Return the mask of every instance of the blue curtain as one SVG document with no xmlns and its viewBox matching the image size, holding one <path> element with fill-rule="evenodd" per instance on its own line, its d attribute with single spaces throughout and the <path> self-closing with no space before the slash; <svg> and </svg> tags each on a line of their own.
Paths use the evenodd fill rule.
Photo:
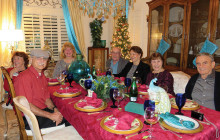
<svg viewBox="0 0 220 140">
<path fill-rule="evenodd" d="M 128 12 L 129 4 L 129 0 L 126 0 L 126 17 L 128 20 Z"/>
<path fill-rule="evenodd" d="M 21 29 L 22 17 L 23 2 L 23 1 L 24 0 L 16 0 L 16 5 L 17 3 L 16 8 L 16 29 Z"/>
<path fill-rule="evenodd" d="M 71 19 L 68 8 L 67 0 L 62 0 L 63 13 L 64 13 L 65 22 L 67 30 L 68 37 L 70 41 L 75 47 L 77 54 L 81 54 L 81 52 L 79 48 L 79 47 L 75 33 L 75 32 L 72 25 Z"/>
</svg>

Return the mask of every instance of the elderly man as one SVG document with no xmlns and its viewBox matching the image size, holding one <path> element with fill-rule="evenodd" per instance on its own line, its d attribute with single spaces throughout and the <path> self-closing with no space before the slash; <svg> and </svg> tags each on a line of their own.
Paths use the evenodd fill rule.
<svg viewBox="0 0 220 140">
<path fill-rule="evenodd" d="M 48 84 L 45 76 L 42 70 L 46 67 L 49 56 L 48 52 L 43 50 L 37 49 L 31 51 L 30 56 L 31 56 L 30 63 L 31 61 L 31 66 L 20 74 L 19 75 L 14 82 L 15 92 L 16 92 L 16 96 L 25 96 L 29 102 L 31 111 L 35 114 L 39 124 L 40 129 L 43 128 L 53 127 L 64 123 L 69 126 L 69 123 L 65 120 L 64 120 L 62 115 L 59 111 L 55 106 L 50 98 L 50 95 L 48 89 Z M 24 116 L 25 129 L 30 129 L 30 128 Z"/>
<path fill-rule="evenodd" d="M 113 47 L 115 48 L 112 48 L 111 52 L 111 56 L 112 56 L 110 60 L 109 58 L 106 62 L 106 68 L 111 68 L 113 72 L 113 74 L 117 74 L 120 73 L 128 62 L 128 60 L 121 58 L 121 49 L 117 47 Z"/>
<path fill-rule="evenodd" d="M 194 100 L 201 105 L 214 110 L 220 111 L 220 72 L 218 72 L 214 71 L 215 63 L 212 55 L 211 55 L 207 53 L 201 53 L 197 55 L 196 59 L 196 63 L 197 69 L 199 73 L 192 76 L 187 85 L 185 91 L 186 97 Z"/>
</svg>

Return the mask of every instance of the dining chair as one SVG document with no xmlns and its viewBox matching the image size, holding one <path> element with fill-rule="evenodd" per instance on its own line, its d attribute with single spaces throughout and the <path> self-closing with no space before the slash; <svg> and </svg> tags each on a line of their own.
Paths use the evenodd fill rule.
<svg viewBox="0 0 220 140">
<path fill-rule="evenodd" d="M 16 105 L 20 111 L 22 111 L 27 120 L 33 134 L 33 136 L 35 140 L 62 140 L 60 139 L 67 140 L 83 140 L 83 138 L 81 137 L 73 126 L 69 126 L 52 132 L 44 135 L 42 135 L 40 130 L 39 127 L 38 122 L 35 115 L 33 113 L 30 109 L 30 106 L 28 101 L 27 101 L 26 97 L 22 96 L 18 96 L 13 99 L 13 100 Z"/>
<path fill-rule="evenodd" d="M 179 93 L 185 93 L 185 88 L 190 78 L 190 75 L 187 74 L 181 71 L 174 71 L 170 72 L 173 77 L 174 81 L 174 86 L 173 84 L 174 90 L 174 91 L 176 94 Z"/>
<path fill-rule="evenodd" d="M 32 134 L 30 133 L 31 131 L 27 133 L 29 133 L 29 137 L 26 132 L 24 123 L 23 118 L 21 113 L 16 106 L 14 106 L 16 115 L 18 121 L 20 133 L 20 138 L 21 140 L 25 140 L 32 139 Z M 12 99 L 16 96 L 15 93 L 14 87 L 11 79 L 8 72 L 7 71 L 2 65 L 1 68 L 1 69 L 4 76 L 8 82 L 9 84 L 10 94 L 11 92 L 11 97 Z M 4 136 L 5 140 L 7 137 L 7 130 L 6 131 L 5 129 L 6 133 Z M 3 115 L 5 115 L 6 123 L 7 124 L 6 114 Z M 6 129 L 9 129 L 7 127 L 6 125 Z"/>
<path fill-rule="evenodd" d="M 18 106 L 14 105 L 14 108 L 16 116 L 18 121 L 20 133 L 20 139 L 23 140 L 32 140 L 33 136 L 32 132 L 31 130 L 27 130 L 25 129 L 25 125 L 23 119 L 23 117 L 21 111 L 16 107 Z M 1 69 L 4 76 L 7 80 L 9 84 L 9 87 L 11 95 L 12 101 L 16 96 L 13 84 L 11 79 L 6 69 L 2 66 L 1 65 Z M 65 124 L 55 127 L 53 127 L 41 129 L 41 133 L 44 134 L 46 134 L 56 130 L 61 129 L 65 127 Z M 6 128 L 6 134 L 4 135 L 4 139 L 8 138 L 7 137 L 7 129 L 9 128 Z M 5 115 L 6 123 L 7 124 L 6 114 L 2 114 Z"/>
</svg>

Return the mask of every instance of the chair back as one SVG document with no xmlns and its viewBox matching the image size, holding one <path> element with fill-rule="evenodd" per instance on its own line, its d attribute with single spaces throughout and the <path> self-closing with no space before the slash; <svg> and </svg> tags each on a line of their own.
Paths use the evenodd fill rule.
<svg viewBox="0 0 220 140">
<path fill-rule="evenodd" d="M 174 71 L 169 73 L 173 74 L 172 75 L 174 80 L 174 86 L 173 84 L 174 90 L 174 91 L 176 94 L 179 93 L 185 93 L 185 88 L 190 78 L 190 75 L 187 74 L 181 71 Z"/>
<path fill-rule="evenodd" d="M 18 109 L 16 105 L 14 105 L 15 110 L 17 119 L 19 124 L 20 134 L 20 139 L 25 140 L 29 139 L 28 138 L 27 134 L 25 130 L 25 127 L 22 114 L 19 109 Z M 7 80 L 9 84 L 9 87 L 12 99 L 16 97 L 16 96 L 13 84 L 11 79 L 6 69 L 2 66 L 1 65 L 1 69 L 4 76 Z"/>
<path fill-rule="evenodd" d="M 33 134 L 34 139 L 37 140 L 43 140 L 39 127 L 38 122 L 35 115 L 33 113 L 30 109 L 30 107 L 29 103 L 26 98 L 27 97 L 22 96 L 18 96 L 14 98 L 13 99 L 14 103 L 15 103 L 19 110 L 23 112 L 25 116 L 25 117 L 27 120 Z"/>
</svg>

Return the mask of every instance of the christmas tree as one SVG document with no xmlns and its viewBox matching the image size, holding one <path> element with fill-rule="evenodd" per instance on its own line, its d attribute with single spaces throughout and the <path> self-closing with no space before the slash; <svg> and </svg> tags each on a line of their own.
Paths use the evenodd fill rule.
<svg viewBox="0 0 220 140">
<path fill-rule="evenodd" d="M 130 58 L 129 53 L 130 46 L 131 42 L 129 40 L 130 36 L 129 38 L 128 25 L 128 24 L 127 20 L 125 16 L 121 16 L 118 20 L 115 32 L 113 35 L 112 47 L 117 47 L 121 48 L 122 52 L 122 57 L 126 59 L 129 59 Z"/>
</svg>

